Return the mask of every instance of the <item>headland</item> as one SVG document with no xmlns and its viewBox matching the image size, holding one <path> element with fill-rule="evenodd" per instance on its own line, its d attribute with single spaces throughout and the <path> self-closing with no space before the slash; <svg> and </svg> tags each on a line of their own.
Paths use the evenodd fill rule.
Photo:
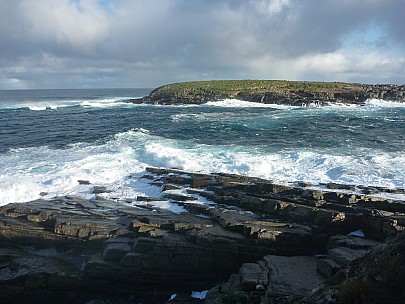
<svg viewBox="0 0 405 304">
<path fill-rule="evenodd" d="M 284 80 L 214 80 L 212 81 L 205 81 L 183 82 L 164 85 L 153 90 L 149 95 L 142 98 L 129 100 L 129 102 L 136 103 L 145 103 L 165 105 L 177 105 L 202 104 L 210 101 L 214 101 L 226 99 L 234 99 L 269 104 L 279 104 L 297 106 L 307 106 L 312 104 L 321 105 L 328 105 L 337 103 L 344 104 L 354 104 L 361 105 L 368 99 L 382 99 L 392 101 L 405 102 L 405 85 L 381 84 L 374 85 L 353 83 L 335 82 L 288 81 Z"/>
</svg>

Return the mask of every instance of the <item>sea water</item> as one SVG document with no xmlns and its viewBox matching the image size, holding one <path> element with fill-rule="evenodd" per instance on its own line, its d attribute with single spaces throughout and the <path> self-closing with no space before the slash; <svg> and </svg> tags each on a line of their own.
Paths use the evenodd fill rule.
<svg viewBox="0 0 405 304">
<path fill-rule="evenodd" d="M 297 107 L 259 104 L 236 100 L 213 101 L 202 105 L 192 106 L 137 105 L 125 102 L 130 99 L 147 95 L 151 89 L 98 89 L 94 90 L 32 90 L 0 91 L 0 205 L 66 195 L 74 195 L 92 199 L 94 185 L 105 187 L 112 192 L 103 195 L 107 198 L 123 201 L 133 200 L 139 195 L 159 196 L 160 189 L 149 185 L 146 180 L 140 178 L 145 172 L 145 166 L 173 167 L 196 172 L 225 172 L 265 178 L 280 183 L 303 181 L 316 184 L 329 182 L 395 188 L 405 188 L 405 104 L 379 100 L 369 100 L 362 106 Z M 90 181 L 89 185 L 79 184 L 79 180 Z"/>
</svg>

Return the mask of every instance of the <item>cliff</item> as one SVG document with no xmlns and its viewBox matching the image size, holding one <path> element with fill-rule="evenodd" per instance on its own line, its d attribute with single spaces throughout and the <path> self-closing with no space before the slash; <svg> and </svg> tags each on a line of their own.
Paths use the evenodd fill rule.
<svg viewBox="0 0 405 304">
<path fill-rule="evenodd" d="M 130 102 L 137 103 L 168 104 L 178 105 L 185 104 L 201 104 L 211 101 L 223 100 L 228 98 L 268 104 L 280 104 L 300 106 L 312 104 L 327 105 L 332 103 L 355 104 L 363 104 L 367 99 L 374 98 L 404 102 L 405 100 L 405 85 L 376 85 L 360 84 L 337 82 L 318 82 L 296 81 L 274 80 L 219 80 L 215 81 L 202 81 L 175 83 L 162 86 L 155 89 L 148 96 L 138 99 L 129 100 Z"/>
</svg>

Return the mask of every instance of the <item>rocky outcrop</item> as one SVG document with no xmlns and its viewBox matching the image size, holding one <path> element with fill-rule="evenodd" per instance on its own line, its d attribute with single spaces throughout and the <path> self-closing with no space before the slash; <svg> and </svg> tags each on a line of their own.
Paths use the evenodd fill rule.
<svg viewBox="0 0 405 304">
<path fill-rule="evenodd" d="M 277 104 L 295 106 L 306 106 L 310 105 L 325 106 L 335 103 L 352 104 L 362 104 L 370 97 L 365 91 L 357 91 L 341 93 L 325 92 L 315 92 L 297 91 L 293 90 L 286 93 L 271 92 L 259 93 L 238 93 L 234 98 L 236 99 L 267 104 Z"/>
<path fill-rule="evenodd" d="M 355 104 L 362 105 L 368 99 L 381 99 L 400 102 L 405 102 L 405 85 L 396 85 L 388 84 L 379 85 L 332 83 L 325 83 L 330 85 L 323 88 L 322 83 L 284 81 L 285 83 L 279 84 L 273 88 L 253 87 L 248 87 L 248 90 L 242 88 L 238 91 L 220 84 L 220 91 L 215 86 L 215 81 L 211 81 L 212 89 L 205 82 L 201 82 L 201 88 L 198 82 L 190 83 L 190 88 L 175 88 L 166 90 L 170 85 L 160 87 L 152 91 L 149 96 L 137 99 L 128 100 L 128 102 L 140 104 L 145 103 L 167 105 L 198 104 L 202 104 L 211 101 L 215 101 L 227 99 L 234 99 L 267 104 L 278 104 L 294 106 L 307 106 L 311 105 L 322 106 L 338 103 L 345 104 Z M 230 87 L 233 81 L 228 81 Z M 303 88 L 297 89 L 300 85 Z M 288 85 L 292 88 L 287 89 Z"/>
<path fill-rule="evenodd" d="M 264 257 L 255 263 L 243 263 L 238 272 L 231 275 L 227 282 L 210 290 L 205 301 L 206 304 L 235 303 L 231 301 L 242 303 L 307 303 L 363 303 L 354 298 L 352 302 L 342 302 L 346 296 L 345 284 L 353 279 L 350 274 L 353 267 L 357 269 L 360 262 L 368 258 L 365 254 L 370 254 L 383 245 L 378 242 L 355 236 L 348 236 L 338 235 L 330 238 L 329 249 L 326 256 L 296 256 L 290 257 L 270 255 Z M 336 286 L 343 286 L 341 290 Z"/>
<path fill-rule="evenodd" d="M 306 296 L 304 303 L 404 303 L 405 299 L 404 287 L 405 271 L 405 234 L 401 233 L 398 237 L 391 239 L 387 242 L 382 244 L 372 244 L 367 251 L 363 250 L 363 253 L 351 262 L 348 267 L 342 267 L 342 264 L 338 265 L 339 269 L 328 279 L 329 285 L 317 289 Z M 353 259 L 353 255 L 349 254 L 349 258 Z"/>
<path fill-rule="evenodd" d="M 371 195 L 370 192 L 395 191 L 390 189 L 335 184 L 319 185 L 317 190 L 302 183 L 291 185 L 281 185 L 262 179 L 228 174 L 210 174 L 192 173 L 174 169 L 146 168 L 145 178 L 152 184 L 162 186 L 162 195 L 158 198 L 140 196 L 128 203 L 110 201 L 98 197 L 90 201 L 71 196 L 0 206 L 0 301 L 7 303 L 85 302 L 94 299 L 149 303 L 162 303 L 172 297 L 171 303 L 200 302 L 204 300 L 187 298 L 192 290 L 210 289 L 206 303 L 300 303 L 309 297 L 322 296 L 312 289 L 323 284 L 340 284 L 346 280 L 349 269 L 388 238 L 398 236 L 405 228 L 405 202 Z M 155 204 L 163 200 L 183 208 L 182 214 L 157 208 Z M 177 300 L 173 295 L 183 293 Z"/>
<path fill-rule="evenodd" d="M 316 288 L 325 283 L 324 279 L 316 270 L 317 259 L 309 256 L 297 256 L 291 257 L 268 255 L 256 263 L 244 263 L 240 268 L 238 273 L 231 275 L 228 281 L 222 285 L 214 288 L 210 290 L 205 301 L 206 304 L 233 303 L 265 303 L 292 303 L 300 300 Z M 238 300 L 234 302 L 229 301 L 232 299 Z"/>
</svg>

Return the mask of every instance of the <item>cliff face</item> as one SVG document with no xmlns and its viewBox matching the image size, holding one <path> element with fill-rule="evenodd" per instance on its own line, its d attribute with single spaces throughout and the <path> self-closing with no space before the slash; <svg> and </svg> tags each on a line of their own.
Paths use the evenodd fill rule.
<svg viewBox="0 0 405 304">
<path fill-rule="evenodd" d="M 207 81 L 178 83 L 162 86 L 152 91 L 149 95 L 141 99 L 131 100 L 131 102 L 136 103 L 171 104 L 201 104 L 210 101 L 222 100 L 228 98 L 270 104 L 280 104 L 300 106 L 313 104 L 322 105 L 326 105 L 334 103 L 353 104 L 363 104 L 367 99 L 374 98 L 401 102 L 405 102 L 405 85 L 371 85 L 330 82 L 307 82 L 291 81 L 269 80 L 256 81 L 250 80 L 235 80 L 233 81 Z"/>
<path fill-rule="evenodd" d="M 374 98 L 388 100 L 398 101 L 402 101 L 402 103 L 405 99 L 405 85 L 374 85 L 368 87 L 367 92 L 368 98 Z"/>
<path fill-rule="evenodd" d="M 368 99 L 367 95 L 363 92 L 355 92 L 357 91 L 343 93 L 323 92 L 291 91 L 287 93 L 270 92 L 262 93 L 240 93 L 236 95 L 235 99 L 268 104 L 280 104 L 296 106 L 303 106 L 312 104 L 323 105 L 327 105 L 331 103 L 339 103 L 362 104 Z"/>
</svg>

